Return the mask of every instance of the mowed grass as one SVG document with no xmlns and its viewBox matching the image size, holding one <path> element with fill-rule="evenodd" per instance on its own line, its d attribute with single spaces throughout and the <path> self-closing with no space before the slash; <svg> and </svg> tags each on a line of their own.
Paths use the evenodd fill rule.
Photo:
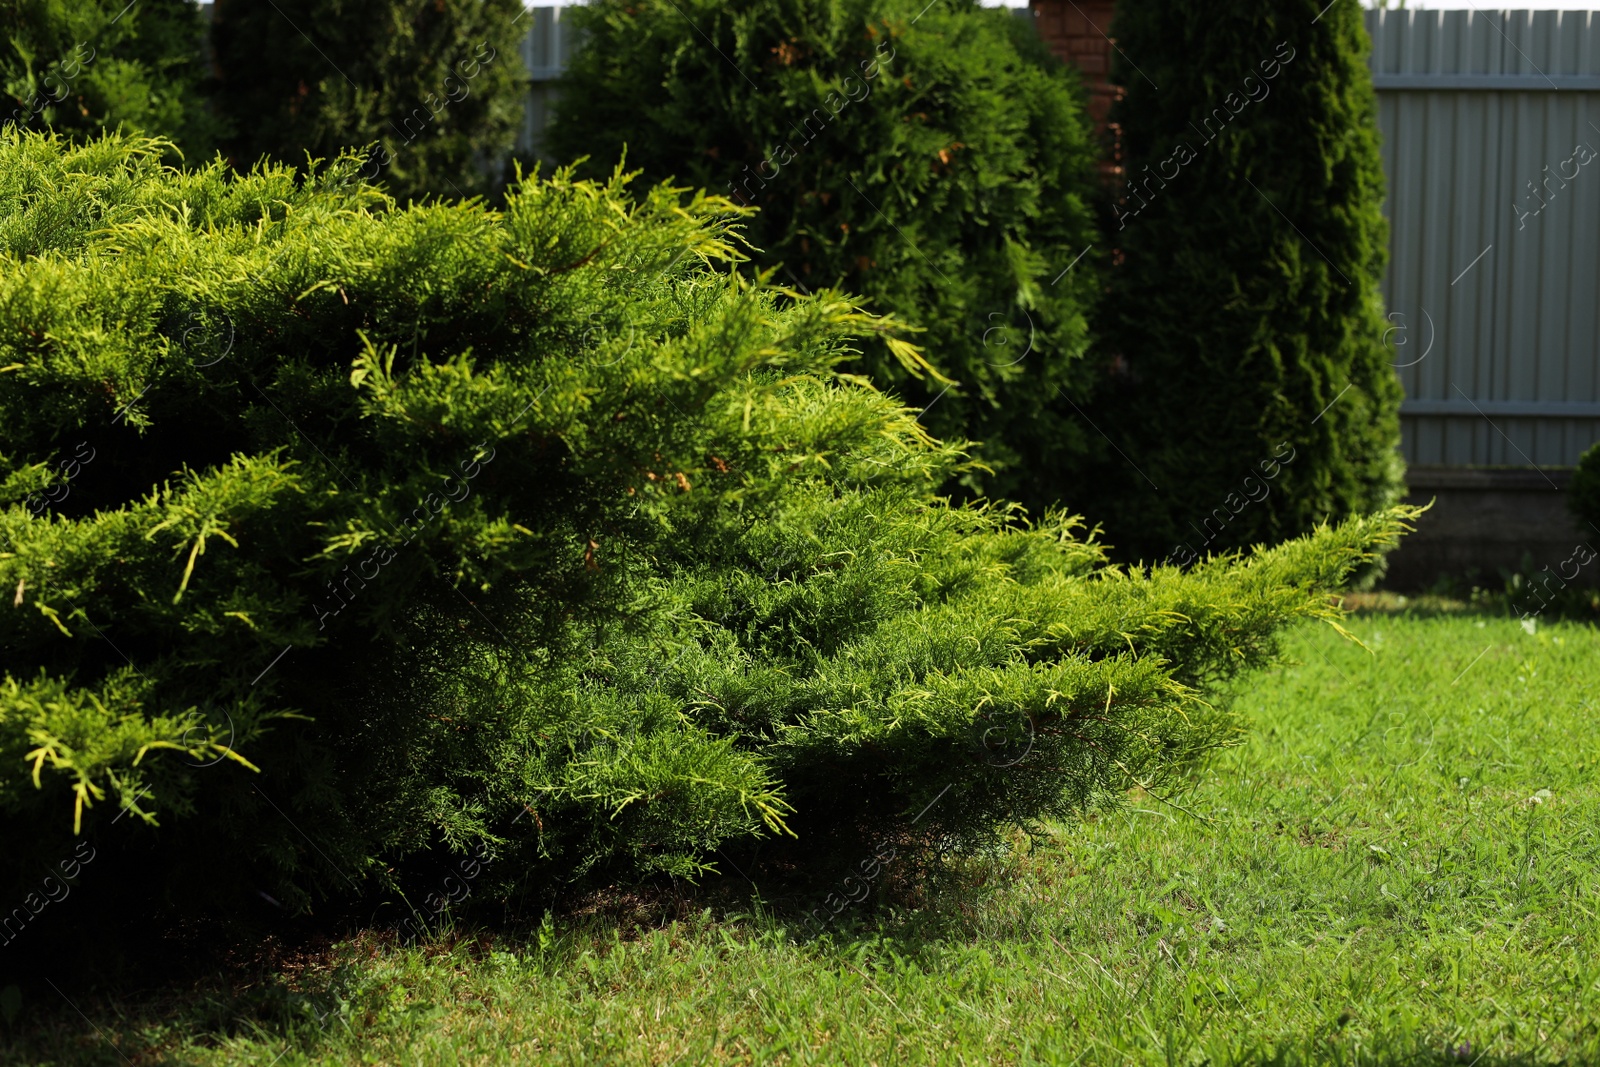
<svg viewBox="0 0 1600 1067">
<path fill-rule="evenodd" d="M 1361 614 L 1349 623 L 1370 652 L 1319 626 L 1295 632 L 1289 644 L 1295 663 L 1244 683 L 1237 702 L 1256 724 L 1249 744 L 1220 756 L 1176 808 L 1144 796 L 1120 812 L 1054 828 L 1047 842 L 971 872 L 970 882 L 915 909 L 850 910 L 826 937 L 805 938 L 753 901 L 745 913 L 695 913 L 688 921 L 640 926 L 604 919 L 553 921 L 529 936 L 488 935 L 407 950 L 380 936 L 356 938 L 292 979 L 264 991 L 119 1002 L 84 993 L 92 1026 L 64 1006 L 30 1005 L 50 1016 L 0 1060 L 213 1064 L 816 1063 L 883 1064 L 1600 1063 L 1600 895 L 1595 712 L 1600 703 L 1600 630 L 1572 624 L 1525 626 L 1500 617 Z"/>
</svg>

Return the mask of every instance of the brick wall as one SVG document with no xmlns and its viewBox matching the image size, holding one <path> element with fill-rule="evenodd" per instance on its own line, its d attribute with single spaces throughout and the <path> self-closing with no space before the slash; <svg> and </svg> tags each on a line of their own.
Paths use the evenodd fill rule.
<svg viewBox="0 0 1600 1067">
<path fill-rule="evenodd" d="M 1030 9 L 1040 36 L 1057 56 L 1080 69 L 1090 90 L 1090 113 L 1099 131 L 1106 131 L 1106 120 L 1113 100 L 1122 92 L 1108 81 L 1113 50 L 1110 34 L 1115 0 L 1030 0 Z M 1112 129 L 1111 157 L 1102 162 L 1102 170 L 1109 178 L 1120 173 L 1119 154 L 1115 146 L 1117 132 Z"/>
</svg>

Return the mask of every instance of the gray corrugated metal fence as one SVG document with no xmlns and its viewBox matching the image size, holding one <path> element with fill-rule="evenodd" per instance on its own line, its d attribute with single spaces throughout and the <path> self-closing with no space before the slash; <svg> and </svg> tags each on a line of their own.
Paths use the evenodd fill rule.
<svg viewBox="0 0 1600 1067">
<path fill-rule="evenodd" d="M 1404 453 L 1410 463 L 1428 465 L 1570 465 L 1600 434 L 1600 41 L 1600 12 L 1548 11 L 1391 10 L 1367 12 L 1389 190 L 1391 262 L 1383 291 L 1397 331 L 1390 338 L 1407 396 L 1402 412 Z"/>
</svg>

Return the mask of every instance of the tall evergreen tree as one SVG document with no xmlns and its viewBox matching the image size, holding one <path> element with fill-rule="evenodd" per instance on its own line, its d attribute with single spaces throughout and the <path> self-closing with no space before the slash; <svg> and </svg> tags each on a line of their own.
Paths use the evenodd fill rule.
<svg viewBox="0 0 1600 1067">
<path fill-rule="evenodd" d="M 227 147 L 237 168 L 246 169 L 262 156 L 300 166 L 308 157 L 330 159 L 347 147 L 375 145 L 364 172 L 399 198 L 474 195 L 494 188 L 496 163 L 510 151 L 522 109 L 526 76 L 517 47 L 527 26 L 519 0 L 218 0 L 214 34 L 221 76 L 219 107 L 237 131 Z"/>
<path fill-rule="evenodd" d="M 204 56 L 204 25 L 197 5 L 189 0 L 143 0 L 133 5 L 121 0 L 0 0 L 0 86 L 4 92 L 0 122 L 28 129 L 53 129 L 78 139 L 116 129 L 169 139 L 191 161 L 202 161 L 214 151 L 224 129 L 206 106 L 205 90 L 209 77 Z"/>
<path fill-rule="evenodd" d="M 865 359 L 857 368 L 900 393 L 937 436 L 980 441 L 978 455 L 995 473 L 970 468 L 962 477 L 969 488 L 1044 506 L 1060 500 L 1063 459 L 1081 447 L 1083 431 L 1068 399 L 1084 368 L 1088 310 L 1098 292 L 1092 211 L 1095 148 L 1076 75 L 1050 56 L 1031 27 L 1003 11 L 980 9 L 975 0 L 928 4 L 923 0 L 600 0 L 572 13 L 587 41 L 569 69 L 552 143 L 561 159 L 589 156 L 597 174 L 623 159 L 653 179 L 676 178 L 761 208 L 748 229 L 759 266 L 775 268 L 777 282 L 807 290 L 838 283 L 870 299 L 869 309 L 895 314 L 922 327 L 919 343 L 945 380 L 885 358 Z"/>
<path fill-rule="evenodd" d="M 1187 562 L 1207 554 L 1301 534 L 1322 519 L 1366 512 L 1393 501 L 1399 489 L 1398 379 L 1388 363 L 1379 282 L 1386 258 L 1383 179 L 1361 7 L 1352 0 L 1285 0 L 1281 3 L 1148 0 L 1120 5 L 1115 34 L 1120 54 L 1115 76 L 1127 91 L 1114 112 L 1125 149 L 1109 238 L 1124 262 L 1113 272 L 1102 320 L 1108 373 L 1091 417 L 1101 431 L 1096 460 L 1068 503 L 1101 521 L 1123 557 Z"/>
</svg>

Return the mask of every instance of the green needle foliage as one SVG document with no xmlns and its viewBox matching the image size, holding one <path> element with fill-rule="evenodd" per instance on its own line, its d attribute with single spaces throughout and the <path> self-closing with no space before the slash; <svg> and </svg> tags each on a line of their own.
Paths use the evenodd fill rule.
<svg viewBox="0 0 1600 1067">
<path fill-rule="evenodd" d="M 218 0 L 213 38 L 222 75 L 216 107 L 231 120 L 236 135 L 225 146 L 238 169 L 246 169 L 263 156 L 298 166 L 310 158 L 332 158 L 348 147 L 380 146 L 369 155 L 363 174 L 400 198 L 435 196 L 463 197 L 491 191 L 499 180 L 498 163 L 510 150 L 521 115 L 526 74 L 518 50 L 527 26 L 519 0 L 345 0 L 331 4 L 320 0 Z"/>
<path fill-rule="evenodd" d="M 1004 11 L 979 9 L 975 0 L 933 4 L 896 0 L 603 0 L 570 11 L 585 43 L 568 70 L 550 143 L 561 159 L 589 158 L 597 175 L 624 159 L 654 180 L 674 178 L 761 208 L 748 230 L 758 264 L 777 268 L 776 280 L 802 290 L 838 285 L 923 328 L 919 341 L 943 379 L 874 352 L 857 366 L 925 412 L 924 422 L 936 436 L 977 440 L 983 464 L 962 473 L 966 489 L 1001 495 L 1039 507 L 1072 497 L 1062 465 L 1084 447 L 1082 423 L 1063 394 L 1080 394 L 1087 313 L 1098 291 L 1095 254 L 1091 201 L 1096 153 L 1077 77 L 1050 56 L 1031 28 Z"/>
<path fill-rule="evenodd" d="M 1386 258 L 1383 179 L 1361 6 L 1304 0 L 1275 4 L 1155 0 L 1118 6 L 1118 79 L 1127 90 L 1112 119 L 1122 127 L 1125 170 L 1110 234 L 1125 260 L 1113 271 L 1101 321 L 1113 371 L 1098 402 L 1099 456 L 1070 502 L 1105 525 L 1107 539 L 1127 558 L 1190 560 L 1207 554 L 1300 535 L 1323 520 L 1373 511 L 1399 498 L 1399 382 L 1389 363 L 1379 283 Z"/>
<path fill-rule="evenodd" d="M 190 160 L 203 159 L 214 151 L 224 128 L 206 108 L 204 92 L 208 78 L 203 52 L 205 28 L 197 6 L 187 0 L 143 0 L 130 6 L 122 0 L 0 0 L 0 109 L 0 122 L 33 130 L 53 129 L 78 139 L 117 129 L 170 139 Z"/>
<path fill-rule="evenodd" d="M 1568 500 L 1571 511 L 1580 522 L 1600 531 L 1600 444 L 1593 445 L 1581 456 L 1568 491 Z"/>
<path fill-rule="evenodd" d="M 362 160 L 346 156 L 312 179 L 285 168 L 164 170 L 159 142 L 107 139 L 74 148 L 55 138 L 0 134 L 0 583 L 11 604 L 0 613 L 0 810 L 7 884 L 22 884 L 86 834 L 98 850 L 159 871 L 172 895 L 234 910 L 261 891 L 290 907 L 406 880 L 406 858 L 472 850 L 472 876 L 504 893 L 543 891 L 565 879 L 701 873 L 724 847 L 766 840 L 854 862 L 864 841 L 889 839 L 922 854 L 985 848 L 1001 828 L 1111 800 L 1134 784 L 1160 794 L 1240 730 L 1215 687 L 1274 656 L 1281 627 L 1298 617 L 1336 618 L 1325 592 L 1404 527 L 1405 511 L 1351 521 L 1252 557 L 1147 573 L 1112 568 L 1071 519 L 950 505 L 933 494 L 964 462 L 957 446 L 933 442 L 899 402 L 837 369 L 886 339 L 914 361 L 894 327 L 831 290 L 803 298 L 736 273 L 742 208 L 664 185 L 631 195 L 628 178 L 527 180 L 497 212 L 477 203 L 399 207 L 350 175 Z"/>
</svg>

